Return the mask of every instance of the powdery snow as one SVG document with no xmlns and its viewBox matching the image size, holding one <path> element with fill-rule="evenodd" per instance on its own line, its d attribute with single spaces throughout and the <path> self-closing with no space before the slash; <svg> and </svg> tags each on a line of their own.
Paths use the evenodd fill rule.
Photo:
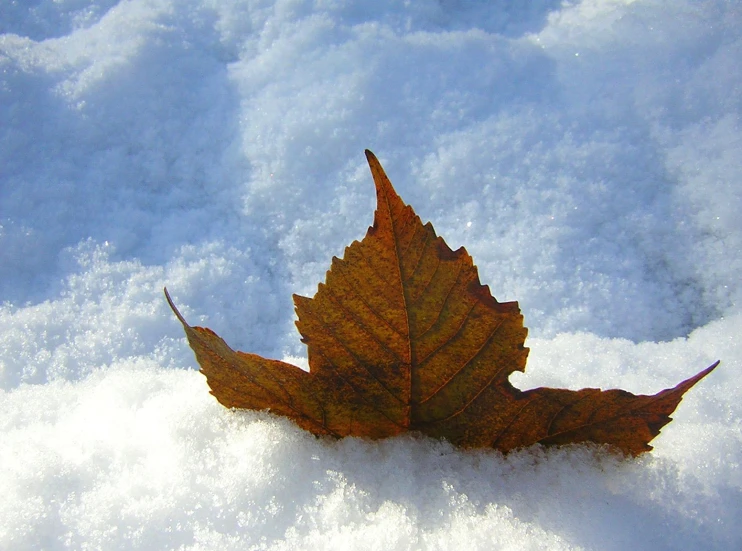
<svg viewBox="0 0 742 551">
<path fill-rule="evenodd" d="M 511 2 L 240 0 L 43 0 L 29 4 L 0 0 L 0 466 L 0 549 L 282 550 L 287 549 L 438 549 L 735 550 L 742 547 L 742 387 L 739 375 L 742 364 L 742 127 L 742 6 L 723 0 L 607 0 Z M 295 328 L 291 293 L 312 295 L 334 256 L 364 234 L 373 217 L 374 191 L 362 149 L 374 150 L 402 197 L 455 248 L 464 244 L 498 300 L 519 300 L 529 331 L 527 372 L 510 378 L 521 389 L 535 386 L 623 388 L 636 393 L 655 393 L 722 359 L 721 367 L 689 392 L 647 456 L 627 461 L 590 446 L 524 450 L 505 457 L 491 451 L 465 452 L 415 434 L 379 442 L 320 440 L 264 412 L 229 412 L 214 401 L 161 291 L 166 284 L 189 322 L 211 327 L 236 348 L 302 364 L 305 352 Z"/>
</svg>

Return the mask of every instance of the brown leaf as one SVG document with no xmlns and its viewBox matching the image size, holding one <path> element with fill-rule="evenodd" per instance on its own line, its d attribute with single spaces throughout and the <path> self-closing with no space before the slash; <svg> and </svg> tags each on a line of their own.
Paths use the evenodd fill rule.
<svg viewBox="0 0 742 551">
<path fill-rule="evenodd" d="M 718 362 L 686 381 L 652 396 L 636 395 L 620 390 L 585 389 L 578 391 L 544 388 L 521 391 L 509 384 L 508 375 L 525 368 L 528 349 L 523 346 L 527 332 L 517 302 L 499 303 L 480 282 L 476 268 L 464 247 L 454 251 L 399 198 L 374 154 L 366 152 L 376 186 L 377 204 L 373 225 L 363 240 L 347 246 L 343 259 L 336 258 L 313 299 L 294 295 L 300 333 L 308 347 L 310 373 L 286 363 L 232 350 L 224 341 L 209 329 L 189 326 L 165 291 L 169 304 L 184 327 L 191 346 L 215 397 L 226 407 L 266 410 L 289 417 L 313 434 L 383 438 L 411 430 L 446 439 L 461 447 L 492 447 L 504 452 L 533 444 L 554 445 L 581 442 L 605 443 L 633 456 L 651 449 L 648 443 L 659 433 L 687 390 L 717 366 Z"/>
</svg>

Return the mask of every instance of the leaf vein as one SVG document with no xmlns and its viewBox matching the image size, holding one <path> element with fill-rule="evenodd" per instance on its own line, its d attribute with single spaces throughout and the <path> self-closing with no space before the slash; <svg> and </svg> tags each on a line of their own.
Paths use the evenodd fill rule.
<svg viewBox="0 0 742 551">
<path fill-rule="evenodd" d="M 498 324 L 494 326 L 488 337 L 483 343 L 466 362 L 465 362 L 448 378 L 439 385 L 430 395 L 420 402 L 421 404 L 428 401 L 447 385 L 467 367 L 470 363 L 474 361 L 477 357 L 491 341 L 494 336 L 502 325 L 504 321 L 500 320 Z M 479 390 L 469 402 L 461 408 L 462 410 L 468 408 L 477 397 L 488 388 L 503 369 L 502 368 L 497 370 L 491 379 L 486 384 L 483 388 Z M 459 413 L 455 413 L 452 417 Z"/>
<path fill-rule="evenodd" d="M 361 360 L 354 351 L 350 349 L 346 343 L 341 339 L 329 328 L 327 324 L 314 313 L 307 309 L 306 314 L 314 318 L 316 322 L 320 324 L 323 328 L 326 336 L 332 339 L 340 345 L 353 359 L 356 365 L 362 366 L 368 375 L 373 379 L 389 394 L 396 400 L 406 405 L 405 402 L 398 397 L 375 375 L 370 370 Z M 339 371 L 337 369 L 337 365 L 324 354 L 321 354 L 329 360 L 330 365 L 336 368 L 335 373 L 341 376 Z M 315 343 L 315 348 L 320 352 L 319 347 Z"/>
</svg>

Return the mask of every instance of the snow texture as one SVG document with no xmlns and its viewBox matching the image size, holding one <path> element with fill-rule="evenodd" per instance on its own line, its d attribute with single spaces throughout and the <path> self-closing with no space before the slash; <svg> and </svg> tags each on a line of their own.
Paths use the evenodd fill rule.
<svg viewBox="0 0 742 551">
<path fill-rule="evenodd" d="M 742 4 L 732 0 L 584 0 L 580 2 L 276 0 L 0 0 L 0 496 L 0 549 L 281 550 L 287 549 L 472 550 L 737 550 L 742 548 L 742 279 Z M 213 399 L 161 291 L 166 284 L 189 322 L 213 328 L 236 348 L 302 364 L 305 350 L 293 325 L 292 292 L 312 296 L 334 256 L 367 231 L 375 194 L 362 151 L 374 150 L 403 198 L 453 246 L 465 245 L 498 300 L 519 300 L 530 334 L 528 372 L 511 377 L 516 386 L 601 387 L 653 394 L 722 359 L 722 365 L 687 395 L 648 455 L 627 461 L 590 446 L 524 450 L 505 457 L 491 451 L 467 452 L 414 434 L 381 442 L 320 440 L 265 412 L 228 412 Z"/>
</svg>

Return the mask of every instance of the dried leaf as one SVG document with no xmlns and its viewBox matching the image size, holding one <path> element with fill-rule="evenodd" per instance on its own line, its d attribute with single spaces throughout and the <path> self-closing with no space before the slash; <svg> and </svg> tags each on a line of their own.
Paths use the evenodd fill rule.
<svg viewBox="0 0 742 551">
<path fill-rule="evenodd" d="M 521 391 L 509 384 L 508 375 L 525 368 L 528 349 L 523 346 L 527 333 L 517 302 L 499 303 L 481 282 L 471 258 L 463 247 L 454 251 L 399 198 L 374 154 L 366 152 L 376 186 L 377 204 L 374 221 L 363 240 L 347 246 L 343 259 L 334 258 L 324 284 L 320 284 L 314 299 L 294 295 L 300 333 L 308 348 L 310 373 L 286 363 L 233 350 L 210 329 L 189 326 L 165 291 L 170 305 L 183 326 L 213 395 L 226 407 L 266 410 L 289 417 L 313 434 L 383 438 L 411 430 L 446 439 L 461 447 L 492 447 L 504 452 L 534 444 L 556 445 L 580 442 L 604 443 L 632 456 L 652 449 L 647 443 L 659 433 L 687 390 L 717 366 L 718 362 L 691 378 L 653 396 L 635 395 L 622 390 L 585 389 L 578 391 L 544 388 Z"/>
</svg>

